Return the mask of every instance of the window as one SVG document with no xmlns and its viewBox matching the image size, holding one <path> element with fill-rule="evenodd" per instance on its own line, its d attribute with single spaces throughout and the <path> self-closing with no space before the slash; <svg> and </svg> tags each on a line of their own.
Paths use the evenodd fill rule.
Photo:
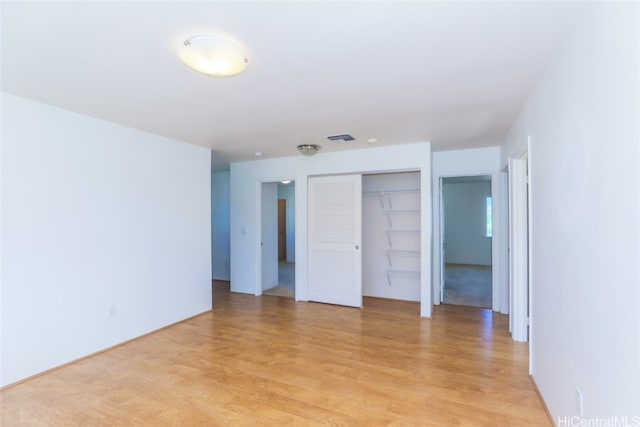
<svg viewBox="0 0 640 427">
<path fill-rule="evenodd" d="M 488 237 L 492 237 L 492 198 L 490 197 L 486 197 L 486 232 L 485 236 Z"/>
</svg>

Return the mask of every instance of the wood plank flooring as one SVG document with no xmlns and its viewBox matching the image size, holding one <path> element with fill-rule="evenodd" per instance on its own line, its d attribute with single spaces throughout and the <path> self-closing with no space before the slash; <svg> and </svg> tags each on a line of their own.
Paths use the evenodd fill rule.
<svg viewBox="0 0 640 427">
<path fill-rule="evenodd" d="M 0 392 L 1 426 L 443 426 L 549 426 L 549 422 L 527 374 L 527 344 L 513 342 L 508 335 L 508 317 L 484 309 L 454 306 L 437 306 L 433 319 L 419 319 L 419 306 L 415 303 L 366 298 L 364 310 L 314 303 L 299 303 L 287 298 L 230 294 L 226 282 L 214 283 L 214 311 L 38 377 Z"/>
</svg>

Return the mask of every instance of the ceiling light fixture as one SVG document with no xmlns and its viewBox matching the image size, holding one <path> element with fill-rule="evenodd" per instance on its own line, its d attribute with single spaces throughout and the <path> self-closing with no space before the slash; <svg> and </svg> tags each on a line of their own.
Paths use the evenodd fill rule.
<svg viewBox="0 0 640 427">
<path fill-rule="evenodd" d="M 280 182 L 280 183 L 286 185 L 291 183 L 293 181 L 289 180 L 283 180 L 281 181 Z"/>
<path fill-rule="evenodd" d="M 231 76 L 236 75 L 242 72 L 246 69 L 248 61 L 247 57 L 238 47 L 228 40 L 215 36 L 209 36 L 200 35 L 191 37 L 184 41 L 178 53 L 181 60 L 186 64 L 195 70 L 208 75 L 219 77 Z"/>
<path fill-rule="evenodd" d="M 297 146 L 297 148 L 301 154 L 302 154 L 306 156 L 311 156 L 317 153 L 321 147 L 319 145 L 315 144 L 302 144 Z"/>
</svg>

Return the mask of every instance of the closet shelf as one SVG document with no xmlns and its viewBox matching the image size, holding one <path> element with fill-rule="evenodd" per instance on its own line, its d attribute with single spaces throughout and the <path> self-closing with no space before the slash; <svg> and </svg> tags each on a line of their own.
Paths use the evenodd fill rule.
<svg viewBox="0 0 640 427">
<path fill-rule="evenodd" d="M 390 190 L 386 190 L 380 189 L 382 190 L 373 190 L 363 191 L 363 195 L 370 196 L 384 196 L 389 194 L 406 193 L 416 193 L 420 192 L 420 189 L 406 189 Z"/>
<path fill-rule="evenodd" d="M 412 270 L 403 270 L 387 269 L 386 272 L 388 281 L 388 285 L 391 286 L 391 276 L 405 276 L 420 277 L 421 273 L 420 271 Z"/>
<path fill-rule="evenodd" d="M 414 255 L 418 256 L 421 252 L 418 250 L 395 250 L 391 249 L 386 251 L 388 255 Z"/>
<path fill-rule="evenodd" d="M 404 210 L 400 209 L 385 209 L 384 212 L 386 214 L 414 214 L 422 212 L 418 209 L 408 209 Z"/>
<path fill-rule="evenodd" d="M 420 251 L 416 250 L 396 250 L 390 249 L 386 251 L 389 267 L 393 267 L 392 256 L 404 256 L 419 257 L 420 255 Z"/>
<path fill-rule="evenodd" d="M 415 260 L 400 259 L 407 257 L 420 258 L 421 254 L 420 247 L 420 241 L 421 231 L 419 222 L 421 213 L 420 204 L 421 188 L 406 188 L 404 189 L 383 189 L 363 191 L 363 196 L 376 197 L 380 206 L 380 210 L 387 221 L 388 228 L 384 230 L 388 241 L 388 245 L 384 253 L 386 254 L 389 268 L 385 272 L 388 284 L 391 288 L 393 277 L 421 278 L 421 269 L 415 270 Z M 399 247 L 393 248 L 394 243 Z M 409 194 L 407 197 L 402 194 Z M 396 226 L 400 226 L 399 230 Z"/>
<path fill-rule="evenodd" d="M 420 214 L 421 211 L 418 209 L 399 209 L 385 208 L 382 206 L 384 214 L 386 215 L 389 228 L 393 228 L 392 216 L 401 215 L 411 215 Z"/>
<path fill-rule="evenodd" d="M 398 275 L 420 275 L 421 272 L 418 270 L 401 270 L 390 269 L 386 270 L 387 274 Z"/>
<path fill-rule="evenodd" d="M 389 213 L 419 213 L 421 210 L 394 210 L 392 204 L 392 199 L 391 195 L 395 194 L 412 193 L 419 193 L 421 189 L 397 189 L 395 190 L 379 190 L 363 191 L 363 195 L 370 196 L 379 197 L 380 206 L 387 216 L 390 223 Z M 385 198 L 387 206 L 385 208 Z"/>
<path fill-rule="evenodd" d="M 393 248 L 393 244 L 391 236 L 394 234 L 399 235 L 418 235 L 420 234 L 420 230 L 416 230 L 394 229 L 388 229 L 386 230 L 385 230 L 387 234 L 387 239 L 389 248 Z"/>
</svg>

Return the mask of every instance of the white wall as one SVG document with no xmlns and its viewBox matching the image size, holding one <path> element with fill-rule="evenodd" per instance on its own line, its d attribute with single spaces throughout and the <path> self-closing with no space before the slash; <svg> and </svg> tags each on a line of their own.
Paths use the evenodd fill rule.
<svg viewBox="0 0 640 427">
<path fill-rule="evenodd" d="M 491 184 L 488 180 L 484 182 L 445 182 L 443 190 L 445 226 L 445 239 L 446 243 L 445 256 L 445 263 L 478 265 L 491 266 L 492 261 L 491 244 L 493 239 L 486 237 L 486 198 L 491 196 Z"/>
<path fill-rule="evenodd" d="M 211 309 L 210 182 L 210 150 L 189 145 L 2 93 L 1 188 L 2 211 L 1 364 L 1 384 L 6 385 L 205 311 Z"/>
<path fill-rule="evenodd" d="M 390 209 L 388 203 L 391 202 L 391 208 L 398 210 L 420 210 L 420 174 L 416 172 L 401 173 L 363 175 L 362 184 L 363 193 L 369 191 L 418 190 L 414 193 L 390 193 L 384 196 L 363 195 L 362 206 L 362 237 L 363 295 L 377 297 L 415 301 L 420 301 L 420 277 L 413 274 L 395 274 L 388 278 L 386 270 L 420 271 L 420 253 L 391 254 L 391 265 L 386 251 L 395 250 L 420 251 L 421 243 L 419 234 L 387 234 L 387 229 L 406 230 L 420 230 L 420 213 L 392 214 L 390 218 L 384 212 Z"/>
<path fill-rule="evenodd" d="M 640 4 L 593 3 L 588 5 L 586 14 L 580 18 L 572 34 L 549 67 L 507 136 L 504 160 L 522 151 L 531 135 L 530 164 L 532 248 L 531 355 L 532 374 L 553 416 L 560 417 L 576 415 L 576 387 L 582 391 L 585 417 L 640 416 L 640 174 Z"/>
<path fill-rule="evenodd" d="M 230 217 L 229 170 L 220 172 L 215 172 L 211 174 L 211 198 L 212 230 L 211 234 L 212 238 L 212 278 L 219 280 L 230 280 L 230 241 L 229 237 Z"/>
<path fill-rule="evenodd" d="M 446 177 L 485 175 L 491 175 L 492 182 L 491 189 L 493 208 L 492 270 L 492 304 L 493 310 L 507 312 L 508 308 L 506 302 L 507 282 L 508 278 L 504 275 L 502 267 L 502 251 L 506 251 L 506 246 L 502 242 L 502 233 L 501 229 L 502 217 L 499 207 L 505 190 L 500 183 L 500 147 L 491 147 L 487 148 L 433 152 L 432 160 L 433 234 L 433 268 L 432 272 L 434 303 L 438 304 L 440 300 L 440 284 L 441 264 L 440 241 L 440 179 Z"/>
<path fill-rule="evenodd" d="M 295 261 L 295 182 L 293 181 L 288 184 L 279 184 L 278 189 L 278 199 L 286 199 L 286 260 L 291 263 Z"/>
<path fill-rule="evenodd" d="M 231 164 L 231 291 L 254 294 L 259 291 L 260 272 L 259 257 L 259 235 L 258 195 L 262 182 L 276 182 L 285 179 L 295 179 L 296 215 L 296 299 L 307 300 L 307 176 L 316 175 L 416 170 L 421 171 L 421 188 L 430 188 L 430 145 L 426 143 L 411 144 L 328 153 L 320 153 L 312 157 L 297 156 L 236 163 Z M 431 316 L 430 273 L 430 240 L 431 209 L 428 196 L 421 198 L 422 220 L 421 248 L 422 256 L 421 264 L 423 275 L 421 282 L 421 316 Z"/>
</svg>

